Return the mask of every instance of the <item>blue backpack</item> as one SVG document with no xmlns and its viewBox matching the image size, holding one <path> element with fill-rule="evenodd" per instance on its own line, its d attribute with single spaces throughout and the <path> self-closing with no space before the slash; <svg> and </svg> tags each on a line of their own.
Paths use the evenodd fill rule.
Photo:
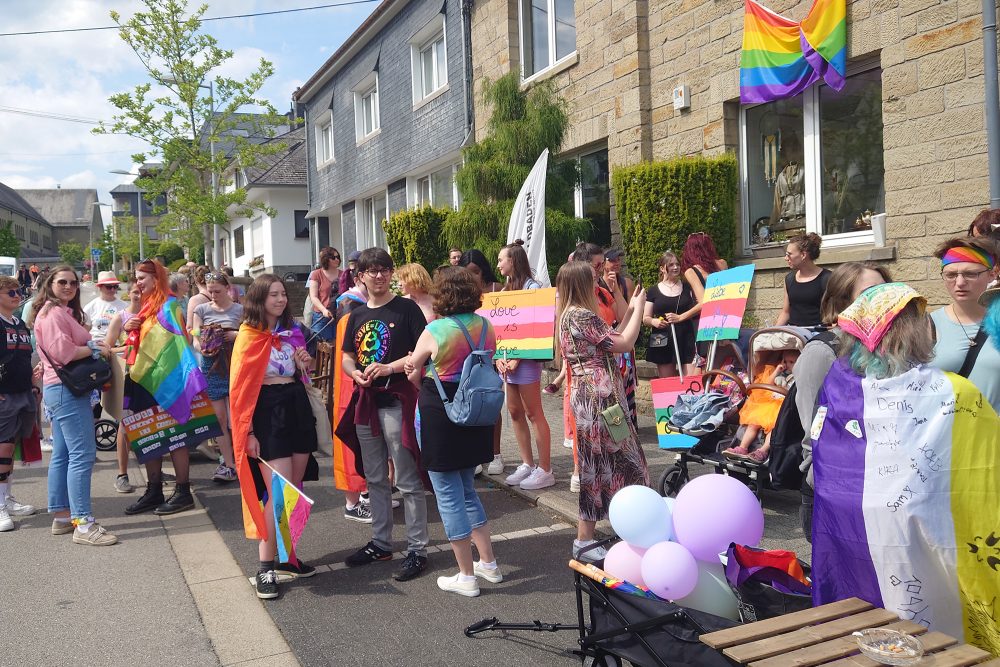
<svg viewBox="0 0 1000 667">
<path fill-rule="evenodd" d="M 464 335 L 472 351 L 465 361 L 454 398 L 449 402 L 433 363 L 428 361 L 428 368 L 436 384 L 447 415 L 454 424 L 466 426 L 491 426 L 497 424 L 504 401 L 503 382 L 494 367 L 491 353 L 485 349 L 488 322 L 483 323 L 481 338 L 478 347 L 474 343 L 466 327 L 456 317 L 451 317 Z"/>
</svg>

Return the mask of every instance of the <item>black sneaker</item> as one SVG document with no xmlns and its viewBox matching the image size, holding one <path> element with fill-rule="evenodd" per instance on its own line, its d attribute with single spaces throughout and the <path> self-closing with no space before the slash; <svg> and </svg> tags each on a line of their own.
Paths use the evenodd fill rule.
<svg viewBox="0 0 1000 667">
<path fill-rule="evenodd" d="M 257 597 L 261 599 L 273 599 L 279 597 L 278 583 L 276 573 L 273 571 L 262 571 L 257 573 L 254 583 Z"/>
<path fill-rule="evenodd" d="M 408 581 L 417 577 L 426 569 L 428 560 L 427 557 L 418 555 L 416 552 L 409 552 L 405 558 L 399 570 L 393 574 L 393 579 L 402 582 Z"/>
<path fill-rule="evenodd" d="M 383 550 L 370 541 L 370 542 L 356 552 L 345 559 L 345 564 L 349 567 L 354 567 L 366 565 L 378 561 L 387 561 L 392 559 L 393 555 L 391 551 Z"/>
<path fill-rule="evenodd" d="M 142 496 L 134 503 L 128 506 L 124 511 L 126 515 L 132 515 L 154 510 L 165 502 L 161 484 L 148 483 L 146 490 Z"/>
<path fill-rule="evenodd" d="M 191 493 L 189 484 L 178 484 L 171 496 L 154 510 L 155 515 L 170 515 L 195 508 L 194 507 L 194 501 Z"/>
<path fill-rule="evenodd" d="M 274 571 L 280 581 L 293 580 L 299 578 L 308 578 L 316 575 L 316 569 L 300 560 L 297 565 L 290 563 L 277 563 L 275 567 Z"/>
<path fill-rule="evenodd" d="M 367 524 L 371 524 L 373 520 L 369 503 L 360 502 L 353 508 L 345 508 L 344 515 L 345 519 Z"/>
</svg>

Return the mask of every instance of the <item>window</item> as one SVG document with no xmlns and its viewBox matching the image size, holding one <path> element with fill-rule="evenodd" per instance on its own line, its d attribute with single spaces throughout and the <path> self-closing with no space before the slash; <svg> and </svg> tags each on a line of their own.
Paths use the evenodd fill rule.
<svg viewBox="0 0 1000 667">
<path fill-rule="evenodd" d="M 576 205 L 576 216 L 589 219 L 593 230 L 593 242 L 603 246 L 609 246 L 611 242 L 610 207 L 610 177 L 607 148 L 582 156 L 579 159 L 581 181 L 577 188 Z"/>
<path fill-rule="evenodd" d="M 34 245 L 38 245 L 39 240 L 39 236 L 36 230 L 32 230 L 29 232 L 30 236 L 30 243 Z"/>
<path fill-rule="evenodd" d="M 355 90 L 354 95 L 355 99 L 356 137 L 359 142 L 375 133 L 380 127 L 378 96 L 378 72 L 373 72 L 364 79 Z"/>
<path fill-rule="evenodd" d="M 743 210 L 748 212 L 744 227 L 749 246 L 782 241 L 801 232 L 815 232 L 825 237 L 825 245 L 835 246 L 868 241 L 871 237 L 870 215 L 885 211 L 881 70 L 858 67 L 842 91 L 837 92 L 824 85 L 813 86 L 797 97 L 743 108 L 741 116 L 742 180 Z"/>
<path fill-rule="evenodd" d="M 244 230 L 244 226 L 239 226 L 233 232 L 233 242 L 236 257 L 242 257 L 245 253 Z"/>
<path fill-rule="evenodd" d="M 417 207 L 427 206 L 456 208 L 460 203 L 454 178 L 457 165 L 449 165 L 443 168 L 422 177 L 417 178 L 415 182 L 415 202 Z"/>
<path fill-rule="evenodd" d="M 236 188 L 245 188 L 247 184 L 247 179 L 245 174 L 243 170 L 237 167 L 235 170 L 235 180 L 234 178 Z"/>
<path fill-rule="evenodd" d="M 316 136 L 316 147 L 317 165 L 321 166 L 334 160 L 334 146 L 332 114 L 329 110 L 322 115 L 317 123 L 315 132 Z"/>
<path fill-rule="evenodd" d="M 15 225 L 15 235 L 18 240 L 25 240 L 25 230 L 23 225 Z"/>
<path fill-rule="evenodd" d="M 45 249 L 49 249 L 52 247 L 51 244 L 51 237 L 47 236 L 43 236 L 43 246 L 41 246 Z"/>
<path fill-rule="evenodd" d="M 367 198 L 362 201 L 361 216 L 357 228 L 357 240 L 359 248 L 378 247 L 386 248 L 385 232 L 382 224 L 386 217 L 387 204 L 386 193 L 382 192 L 372 197 Z"/>
<path fill-rule="evenodd" d="M 430 175 L 417 179 L 416 185 L 417 197 L 417 204 L 420 208 L 431 205 L 431 200 Z"/>
<path fill-rule="evenodd" d="M 519 7 L 522 71 L 522 78 L 527 79 L 542 71 L 551 67 L 565 58 L 575 53 L 576 47 L 575 9 L 573 0 L 520 0 Z"/>
<path fill-rule="evenodd" d="M 305 210 L 294 210 L 294 233 L 296 239 L 305 238 L 309 238 L 310 234 L 309 221 L 306 217 L 307 211 Z"/>
<path fill-rule="evenodd" d="M 445 37 L 445 19 L 443 13 L 430 22 L 414 36 L 411 42 L 411 64 L 413 76 L 413 101 L 416 103 L 428 97 L 447 84 L 447 53 Z"/>
</svg>

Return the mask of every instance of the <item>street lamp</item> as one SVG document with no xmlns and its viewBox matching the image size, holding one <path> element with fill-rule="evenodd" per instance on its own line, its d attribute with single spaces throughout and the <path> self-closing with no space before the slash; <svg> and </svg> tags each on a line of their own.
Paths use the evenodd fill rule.
<svg viewBox="0 0 1000 667">
<path fill-rule="evenodd" d="M 145 258 L 143 238 L 142 215 L 142 202 L 144 190 L 137 186 L 137 205 L 138 203 L 137 221 L 139 245 L 139 257 L 140 261 Z M 135 176 L 132 172 L 118 169 L 119 170 L 111 170 L 110 173 L 115 174 Z"/>
<path fill-rule="evenodd" d="M 114 242 L 112 245 L 112 260 L 111 269 L 117 273 Z M 111 204 L 98 201 L 92 203 L 92 207 L 99 207 L 104 206 L 111 207 Z M 93 251 L 92 225 L 91 221 L 90 236 L 91 234 L 91 248 Z M 101 215 L 101 222 L 102 234 L 104 228 L 103 219 L 103 215 Z M 114 226 L 112 226 L 113 237 L 114 239 Z"/>
</svg>

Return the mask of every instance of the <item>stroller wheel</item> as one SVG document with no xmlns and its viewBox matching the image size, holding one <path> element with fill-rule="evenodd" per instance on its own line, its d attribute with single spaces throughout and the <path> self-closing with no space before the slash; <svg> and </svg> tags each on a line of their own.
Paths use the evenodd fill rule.
<svg viewBox="0 0 1000 667">
<path fill-rule="evenodd" d="M 104 419 L 100 419 L 95 424 L 95 432 L 96 446 L 99 451 L 112 451 L 116 449 L 117 441 L 118 426 L 115 421 Z"/>
<path fill-rule="evenodd" d="M 585 657 L 583 661 L 584 667 L 622 667 L 623 665 L 622 661 L 616 656 L 609 654 L 602 654 L 596 657 Z"/>
<path fill-rule="evenodd" d="M 659 481 L 657 489 L 662 496 L 667 497 L 675 497 L 683 485 L 689 481 L 687 470 L 685 468 L 675 465 L 664 471 Z"/>
</svg>

